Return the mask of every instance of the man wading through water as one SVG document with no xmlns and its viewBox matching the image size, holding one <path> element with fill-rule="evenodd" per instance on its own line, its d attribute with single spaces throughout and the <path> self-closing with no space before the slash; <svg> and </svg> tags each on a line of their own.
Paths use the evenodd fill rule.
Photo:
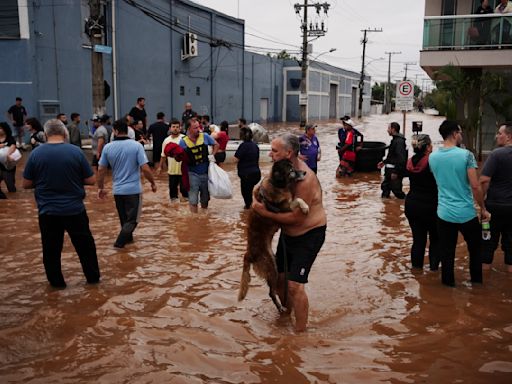
<svg viewBox="0 0 512 384">
<path fill-rule="evenodd" d="M 303 199 L 310 209 L 308 215 L 304 215 L 301 210 L 297 208 L 291 212 L 276 213 L 268 211 L 263 204 L 255 200 L 252 207 L 258 214 L 274 221 L 280 225 L 282 233 L 276 254 L 277 264 L 279 274 L 278 285 L 278 293 L 281 302 L 295 313 L 295 330 L 299 332 L 306 330 L 308 320 L 309 302 L 305 289 L 305 285 L 308 281 L 308 275 L 315 259 L 325 240 L 326 222 L 326 214 L 322 202 L 322 192 L 320 184 L 315 174 L 303 161 L 298 158 L 299 152 L 299 141 L 297 136 L 290 134 L 286 134 L 273 140 L 271 144 L 271 157 L 274 162 L 284 159 L 290 160 L 294 168 L 306 172 L 304 179 L 296 183 L 294 197 Z M 285 284 L 286 280 L 289 297 L 287 299 Z M 285 265 L 287 265 L 287 274 L 285 280 Z M 286 264 L 283 260 L 286 255 Z"/>
</svg>

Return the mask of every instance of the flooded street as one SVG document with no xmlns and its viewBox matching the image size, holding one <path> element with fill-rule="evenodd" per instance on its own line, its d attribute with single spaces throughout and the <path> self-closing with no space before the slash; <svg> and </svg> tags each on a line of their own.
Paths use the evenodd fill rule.
<svg viewBox="0 0 512 384">
<path fill-rule="evenodd" d="M 101 202 L 96 196 L 96 187 L 87 187 L 86 204 L 98 252 L 102 281 L 98 286 L 86 286 L 79 261 L 67 236 L 63 256 L 63 272 L 69 287 L 59 291 L 50 289 L 43 268 L 37 213 L 32 191 L 19 191 L 0 203 L 0 221 L 2 229 L 0 279 L 0 383 L 346 383 L 512 383 L 512 274 L 506 272 L 502 251 L 498 249 L 492 270 L 484 272 L 484 285 L 470 286 L 466 246 L 460 237 L 457 251 L 455 288 L 442 287 L 439 272 L 411 272 L 409 253 L 411 236 L 401 200 L 380 198 L 380 173 L 355 174 L 353 178 L 335 179 L 338 122 L 322 123 L 317 130 L 323 153 L 318 167 L 328 219 L 326 240 L 309 276 L 310 319 L 308 332 L 295 335 L 290 318 L 280 318 L 261 279 L 253 277 L 247 298 L 239 304 L 237 297 L 245 243 L 245 218 L 235 164 L 227 164 L 234 191 L 232 200 L 212 200 L 207 213 L 190 214 L 186 203 L 169 203 L 166 174 L 159 175 L 156 195 L 145 182 L 142 220 L 135 232 L 135 242 L 120 250 L 112 247 L 120 225 L 112 196 Z M 387 123 L 395 120 L 402 124 L 402 114 L 368 117 L 361 130 L 366 140 L 391 141 L 386 132 Z M 406 137 L 410 146 L 411 120 L 424 120 L 423 131 L 430 134 L 435 143 L 441 140 L 437 130 L 442 118 L 411 113 L 408 117 Z M 270 130 L 273 137 L 291 126 L 277 125 Z M 271 164 L 262 163 L 262 174 L 267 174 Z M 21 166 L 18 172 L 17 187 L 21 187 Z"/>
</svg>

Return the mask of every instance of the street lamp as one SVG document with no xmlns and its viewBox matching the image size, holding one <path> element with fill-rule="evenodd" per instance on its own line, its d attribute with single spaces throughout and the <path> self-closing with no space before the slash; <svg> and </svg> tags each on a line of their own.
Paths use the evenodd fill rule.
<svg viewBox="0 0 512 384">
<path fill-rule="evenodd" d="M 333 48 L 329 49 L 329 51 L 326 51 L 321 53 L 312 59 L 310 60 L 313 61 L 314 61 L 318 59 L 319 57 L 325 55 L 323 54 L 331 53 L 337 50 L 337 48 Z"/>
</svg>

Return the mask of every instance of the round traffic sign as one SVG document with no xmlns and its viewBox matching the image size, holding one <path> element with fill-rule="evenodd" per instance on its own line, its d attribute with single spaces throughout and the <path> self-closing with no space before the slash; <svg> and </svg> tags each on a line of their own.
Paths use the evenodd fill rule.
<svg viewBox="0 0 512 384">
<path fill-rule="evenodd" d="M 412 82 L 406 81 L 402 81 L 399 85 L 398 89 L 400 96 L 406 97 L 411 95 L 413 93 L 414 89 Z"/>
</svg>

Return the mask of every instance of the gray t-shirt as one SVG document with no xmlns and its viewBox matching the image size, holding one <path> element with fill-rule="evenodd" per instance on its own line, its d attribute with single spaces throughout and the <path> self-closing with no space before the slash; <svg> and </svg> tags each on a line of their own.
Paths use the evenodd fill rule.
<svg viewBox="0 0 512 384">
<path fill-rule="evenodd" d="M 92 144 L 91 142 L 93 156 L 97 153 L 98 144 L 98 140 L 101 138 L 105 139 L 104 140 L 104 144 L 107 144 L 109 141 L 109 137 L 107 129 L 102 125 L 96 129 L 94 134 L 92 138 Z"/>
<path fill-rule="evenodd" d="M 501 205 L 512 205 L 512 146 L 507 146 L 498 148 L 492 151 L 484 165 L 481 174 L 491 178 L 489 187 L 487 193 L 486 202 Z"/>
</svg>

